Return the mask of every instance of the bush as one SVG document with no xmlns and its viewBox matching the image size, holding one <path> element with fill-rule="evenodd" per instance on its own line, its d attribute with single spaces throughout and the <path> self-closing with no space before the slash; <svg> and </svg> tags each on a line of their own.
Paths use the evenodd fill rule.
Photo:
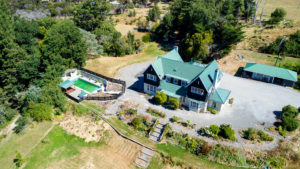
<svg viewBox="0 0 300 169">
<path fill-rule="evenodd" d="M 208 155 L 211 151 L 212 149 L 210 145 L 205 141 L 204 141 L 201 147 L 201 154 L 206 155 Z"/>
<path fill-rule="evenodd" d="M 261 130 L 260 131 L 259 129 L 258 134 L 260 138 L 260 140 L 265 141 L 272 141 L 275 139 L 273 137 L 267 134 Z"/>
<path fill-rule="evenodd" d="M 282 108 L 282 115 L 283 117 L 288 116 L 294 118 L 296 118 L 298 116 L 299 112 L 297 108 L 290 105 L 288 105 Z"/>
<path fill-rule="evenodd" d="M 171 122 L 176 122 L 180 120 L 180 117 L 176 116 L 173 116 L 171 120 Z"/>
<path fill-rule="evenodd" d="M 28 112 L 27 112 L 34 121 L 38 121 L 39 122 L 45 120 L 51 120 L 54 113 L 53 108 L 50 106 L 46 104 L 42 103 L 37 103 L 39 104 L 34 104 L 33 106 L 29 108 Z"/>
<path fill-rule="evenodd" d="M 217 110 L 210 107 L 207 109 L 207 110 L 211 112 L 213 114 L 217 114 Z"/>
<path fill-rule="evenodd" d="M 147 34 L 142 37 L 142 41 L 145 43 L 147 43 L 151 41 L 151 35 L 149 34 Z"/>
<path fill-rule="evenodd" d="M 129 9 L 134 9 L 135 6 L 134 5 L 131 1 L 127 6 Z"/>
<path fill-rule="evenodd" d="M 163 91 L 159 92 L 161 91 L 157 91 L 155 96 L 154 97 L 155 103 L 160 105 L 164 104 L 167 100 L 167 96 Z"/>
<path fill-rule="evenodd" d="M 199 135 L 203 136 L 212 137 L 213 135 L 213 134 L 210 129 L 206 127 L 203 127 L 201 128 L 197 131 Z"/>
<path fill-rule="evenodd" d="M 282 8 L 277 8 L 274 10 L 275 11 L 271 13 L 271 17 L 269 21 L 270 24 L 277 24 L 281 21 L 283 20 L 286 15 L 286 11 Z"/>
<path fill-rule="evenodd" d="M 230 98 L 229 100 L 229 104 L 233 104 L 234 100 L 234 98 Z"/>
<path fill-rule="evenodd" d="M 15 164 L 17 168 L 21 167 L 24 161 L 23 160 L 22 155 L 18 152 L 17 151 L 16 157 L 13 161 Z"/>
<path fill-rule="evenodd" d="M 218 135 L 220 131 L 220 128 L 216 125 L 211 125 L 209 128 L 211 132 L 215 135 Z"/>
<path fill-rule="evenodd" d="M 166 115 L 164 113 L 160 112 L 159 111 L 154 109 L 148 108 L 147 111 L 147 113 L 149 113 L 155 116 L 165 118 Z"/>
<path fill-rule="evenodd" d="M 299 125 L 298 121 L 293 118 L 289 116 L 285 116 L 287 117 L 283 117 L 282 124 L 283 128 L 288 131 L 293 131 L 297 129 Z"/>
<path fill-rule="evenodd" d="M 235 137 L 235 133 L 231 126 L 232 125 L 222 124 L 220 127 L 220 133 L 219 135 L 226 139 L 234 140 L 236 139 Z"/>
<path fill-rule="evenodd" d="M 255 140 L 256 138 L 256 129 L 252 128 L 248 128 L 247 130 L 243 131 L 243 137 L 248 140 Z"/>
<path fill-rule="evenodd" d="M 285 136 L 286 136 L 287 132 L 286 134 L 286 130 L 283 129 L 282 126 L 279 126 L 278 129 L 280 135 Z"/>
<path fill-rule="evenodd" d="M 142 116 L 138 116 L 134 118 L 131 122 L 131 123 L 135 129 L 141 129 L 141 128 L 143 125 L 143 117 Z"/>
<path fill-rule="evenodd" d="M 13 128 L 14 132 L 18 134 L 19 133 L 24 129 L 27 123 L 27 118 L 23 116 L 21 116 L 16 122 L 16 127 Z"/>
<path fill-rule="evenodd" d="M 137 114 L 137 110 L 135 109 L 129 109 L 128 111 L 130 115 L 136 115 Z"/>
<path fill-rule="evenodd" d="M 180 104 L 179 99 L 174 98 L 170 97 L 169 99 L 169 103 L 167 104 L 169 104 L 171 108 L 175 110 L 179 108 Z"/>
</svg>

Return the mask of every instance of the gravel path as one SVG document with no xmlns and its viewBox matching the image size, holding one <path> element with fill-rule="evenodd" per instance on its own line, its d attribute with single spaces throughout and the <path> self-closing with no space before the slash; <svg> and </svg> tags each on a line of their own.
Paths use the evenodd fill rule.
<svg viewBox="0 0 300 169">
<path fill-rule="evenodd" d="M 276 119 L 275 112 L 280 111 L 283 106 L 290 104 L 297 107 L 300 107 L 300 93 L 292 89 L 257 81 L 236 77 L 225 73 L 220 86 L 221 87 L 232 91 L 230 98 L 234 98 L 234 105 L 225 104 L 223 107 L 222 111 L 216 115 L 205 113 L 197 113 L 192 111 L 182 110 L 170 110 L 163 107 L 154 105 L 149 102 L 146 95 L 140 93 L 132 89 L 139 86 L 138 79 L 139 75 L 148 67 L 151 62 L 142 63 L 131 65 L 120 70 L 116 77 L 126 81 L 127 85 L 127 89 L 124 95 L 120 97 L 118 102 L 109 106 L 106 111 L 107 114 L 115 115 L 118 111 L 121 104 L 127 100 L 134 100 L 139 106 L 138 112 L 145 115 L 145 114 L 150 115 L 145 112 L 148 107 L 156 109 L 165 113 L 167 117 L 162 122 L 168 122 L 174 115 L 178 116 L 183 120 L 190 120 L 192 124 L 196 124 L 196 129 L 186 129 L 176 124 L 171 124 L 173 129 L 178 132 L 183 132 L 196 137 L 202 138 L 211 143 L 218 143 L 230 146 L 241 148 L 245 146 L 252 149 L 269 150 L 277 146 L 279 139 L 284 139 L 283 137 L 269 133 L 270 135 L 274 136 L 274 141 L 270 143 L 257 145 L 247 143 L 236 134 L 237 138 L 237 142 L 230 142 L 218 141 L 205 137 L 199 136 L 195 130 L 201 127 L 208 126 L 214 124 L 218 125 L 226 123 L 227 124 L 231 124 L 235 130 L 244 129 L 251 127 L 265 130 L 264 129 L 265 127 L 272 126 Z M 264 122 L 264 126 L 260 125 Z"/>
</svg>

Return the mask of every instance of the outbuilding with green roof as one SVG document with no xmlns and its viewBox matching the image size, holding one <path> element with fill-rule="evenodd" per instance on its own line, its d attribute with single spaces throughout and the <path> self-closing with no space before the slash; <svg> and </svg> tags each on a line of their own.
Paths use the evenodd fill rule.
<svg viewBox="0 0 300 169">
<path fill-rule="evenodd" d="M 254 63 L 248 62 L 244 68 L 243 76 L 247 78 L 251 78 L 257 80 L 263 81 L 268 83 L 272 83 L 280 85 L 285 86 L 293 87 L 295 83 L 297 80 L 297 72 L 291 70 L 278 67 L 274 66 L 257 63 Z"/>
</svg>

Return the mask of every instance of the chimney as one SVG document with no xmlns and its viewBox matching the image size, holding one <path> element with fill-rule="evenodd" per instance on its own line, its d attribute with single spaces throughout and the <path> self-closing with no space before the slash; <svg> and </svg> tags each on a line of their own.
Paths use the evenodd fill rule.
<svg viewBox="0 0 300 169">
<path fill-rule="evenodd" d="M 176 46 L 173 48 L 178 52 L 179 52 L 179 48 L 180 47 Z"/>
<path fill-rule="evenodd" d="M 217 68 L 215 71 L 213 83 L 213 92 L 216 88 L 216 85 L 218 80 L 219 72 L 219 71 Z"/>
</svg>

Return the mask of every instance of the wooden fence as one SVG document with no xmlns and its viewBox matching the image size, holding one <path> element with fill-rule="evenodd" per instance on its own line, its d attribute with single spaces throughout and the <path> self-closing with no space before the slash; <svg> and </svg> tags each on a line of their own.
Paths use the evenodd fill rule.
<svg viewBox="0 0 300 169">
<path fill-rule="evenodd" d="M 111 82 L 113 83 L 117 83 L 122 85 L 122 91 L 118 94 L 114 94 L 111 96 L 87 96 L 83 99 L 90 100 L 97 100 L 102 101 L 113 100 L 117 99 L 125 93 L 126 87 L 126 82 L 119 79 L 117 79 L 111 78 L 95 72 L 88 70 L 89 69 L 80 68 L 80 70 L 90 74 L 94 75 Z"/>
</svg>

